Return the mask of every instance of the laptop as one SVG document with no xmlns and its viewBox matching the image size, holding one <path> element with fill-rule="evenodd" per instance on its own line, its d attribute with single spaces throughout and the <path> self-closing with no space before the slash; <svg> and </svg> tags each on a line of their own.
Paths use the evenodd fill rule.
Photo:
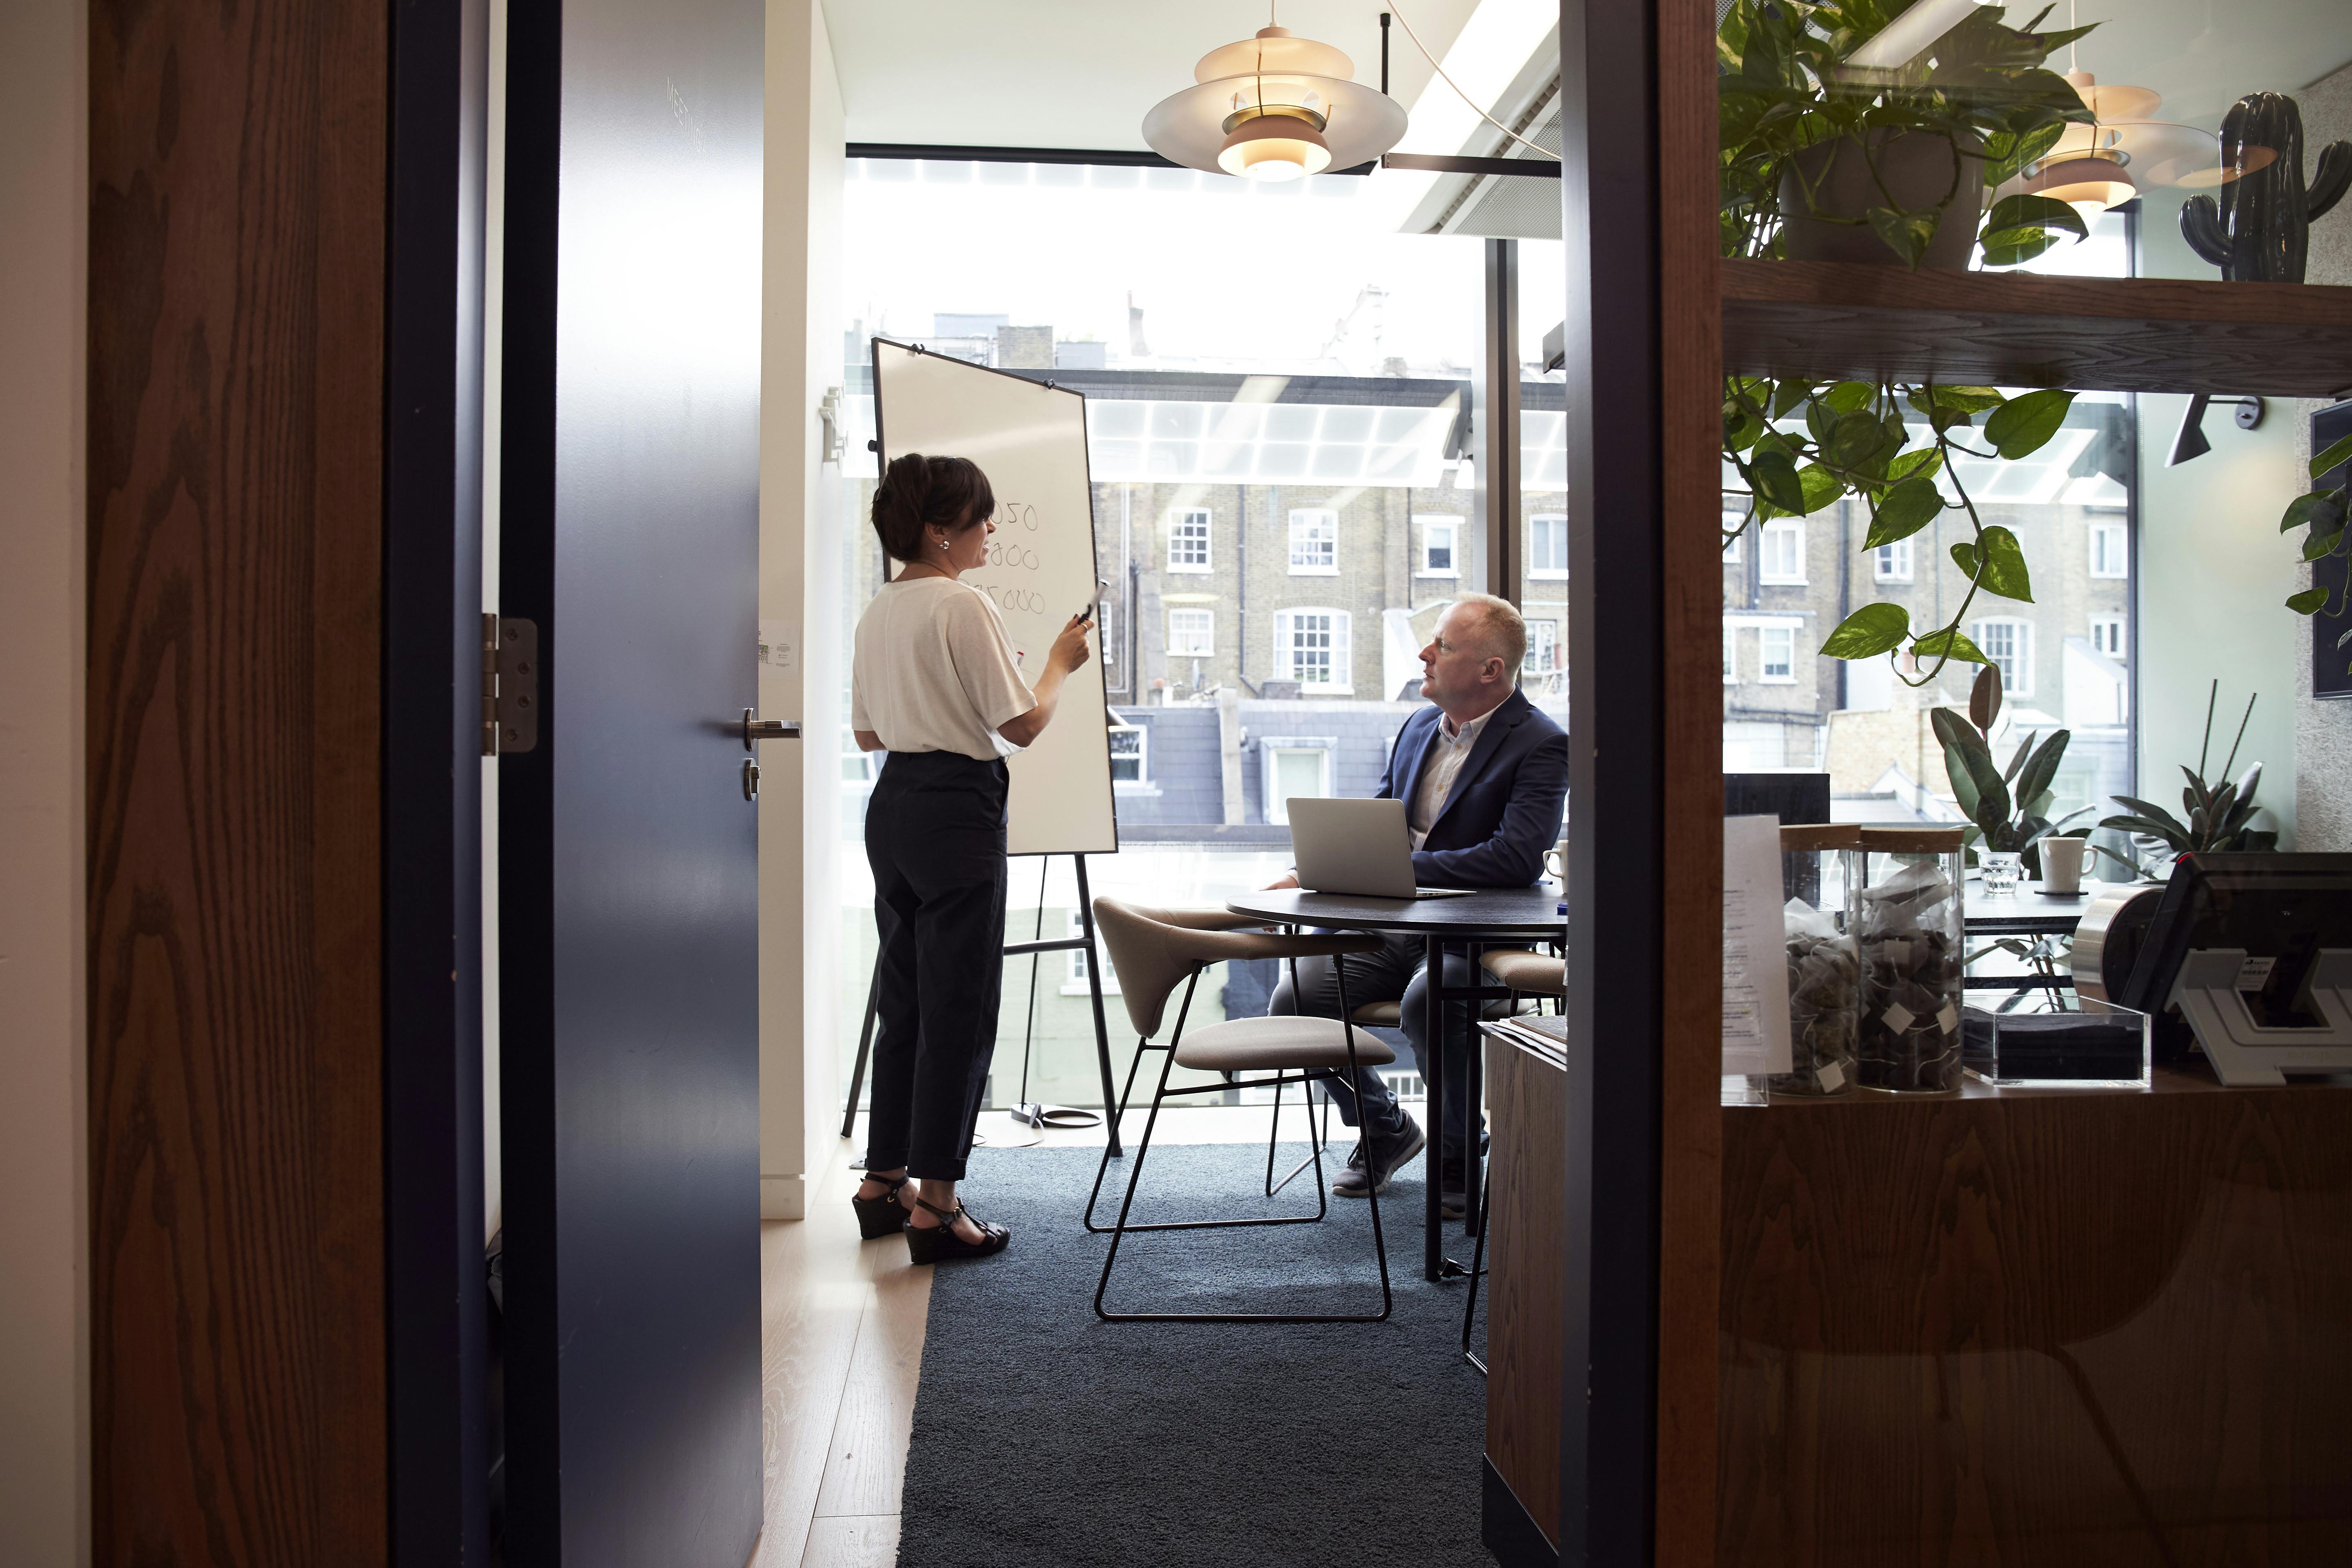
<svg viewBox="0 0 2352 1568">
<path fill-rule="evenodd" d="M 1416 887 L 1404 802 L 1395 798 L 1355 799 L 1294 797 L 1287 804 L 1298 882 L 1304 891 L 1370 898 L 1409 900 L 1463 896 L 1471 890 Z"/>
</svg>

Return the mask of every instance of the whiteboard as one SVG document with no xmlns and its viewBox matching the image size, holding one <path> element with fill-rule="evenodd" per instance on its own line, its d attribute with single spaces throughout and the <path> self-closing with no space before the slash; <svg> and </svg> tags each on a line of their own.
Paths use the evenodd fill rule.
<svg viewBox="0 0 2352 1568">
<path fill-rule="evenodd" d="M 1084 397 L 1073 391 L 877 338 L 873 342 L 877 446 L 881 468 L 904 453 L 970 458 L 986 474 L 996 500 L 995 531 L 987 563 L 960 579 L 988 593 L 1002 615 L 1026 678 L 1034 682 L 1054 638 L 1072 615 L 1095 602 L 1096 556 Z M 1118 845 L 1099 639 L 1092 659 L 1065 682 L 1055 719 L 1032 747 L 1010 759 L 1009 854 L 1116 853 Z"/>
</svg>

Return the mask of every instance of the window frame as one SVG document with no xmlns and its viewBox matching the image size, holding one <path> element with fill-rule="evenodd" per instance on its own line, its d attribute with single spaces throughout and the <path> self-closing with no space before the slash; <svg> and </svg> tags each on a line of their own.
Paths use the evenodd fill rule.
<svg viewBox="0 0 2352 1568">
<path fill-rule="evenodd" d="M 1915 579 L 1916 563 L 1912 539 L 1905 538 L 1878 546 L 1872 552 L 1874 583 L 1911 584 Z"/>
<path fill-rule="evenodd" d="M 1262 813 L 1268 826 L 1287 826 L 1289 819 L 1283 802 L 1289 797 L 1276 795 L 1281 757 L 1287 755 L 1311 755 L 1317 757 L 1319 795 L 1311 798 L 1330 798 L 1335 784 L 1337 740 L 1328 737 L 1282 735 L 1266 737 L 1259 742 Z"/>
<path fill-rule="evenodd" d="M 1736 686 L 1740 683 L 1738 669 L 1738 626 L 1727 621 L 1722 626 L 1723 639 L 1723 685 Z"/>
<path fill-rule="evenodd" d="M 1726 565 L 1741 563 L 1748 510 L 1748 497 L 1732 492 L 1725 492 L 1721 518 L 1721 530 L 1728 531 L 1736 525 L 1738 529 L 1721 551 L 1721 559 Z"/>
<path fill-rule="evenodd" d="M 1980 616 L 1969 625 L 1969 635 L 1979 649 L 1986 654 L 1989 662 L 2000 667 L 2001 660 L 1990 645 L 1989 628 L 2000 627 L 2016 633 L 2010 659 L 2019 672 L 2014 678 L 2010 668 L 2001 668 L 2003 699 L 2031 699 L 2034 692 L 2033 622 L 2024 617 L 2011 616 Z"/>
<path fill-rule="evenodd" d="M 1214 569 L 1213 541 L 1213 511 L 1208 508 L 1187 507 L 1171 509 L 1168 514 L 1169 532 L 1167 569 L 1171 574 L 1210 574 Z M 1194 518 L 1200 520 L 1201 529 L 1198 539 L 1201 559 L 1198 563 L 1179 560 L 1179 546 L 1189 542 L 1190 537 L 1182 530 Z"/>
<path fill-rule="evenodd" d="M 1537 512 L 1528 515 L 1527 579 L 1538 581 L 1564 581 L 1568 578 L 1567 559 L 1568 552 L 1567 519 L 1566 513 Z M 1538 540 L 1545 524 L 1558 524 L 1560 564 L 1556 567 L 1538 566 Z"/>
<path fill-rule="evenodd" d="M 1302 696 L 1353 696 L 1351 612 L 1335 605 L 1310 605 L 1281 607 L 1273 612 L 1274 646 L 1276 679 L 1298 682 Z M 1330 616 L 1331 671 L 1338 679 L 1334 683 L 1308 682 L 1300 677 L 1297 658 L 1297 617 L 1304 616 Z"/>
<path fill-rule="evenodd" d="M 1167 605 L 1166 650 L 1167 658 L 1215 658 L 1215 614 L 1212 607 L 1199 605 Z M 1179 649 L 1177 646 L 1176 625 L 1178 616 L 1199 617 L 1205 622 L 1204 637 L 1207 646 L 1196 648 L 1190 647 Z"/>
<path fill-rule="evenodd" d="M 1121 721 L 1113 714 L 1111 722 L 1106 727 L 1108 735 L 1132 734 L 1137 737 L 1135 752 L 1136 776 L 1131 779 L 1120 779 L 1117 770 L 1120 756 L 1114 745 L 1109 753 L 1114 787 L 1147 787 L 1150 785 L 1150 733 L 1149 726 Z"/>
<path fill-rule="evenodd" d="M 1808 586 L 1805 525 L 1802 518 L 1780 517 L 1771 519 L 1761 525 L 1759 536 L 1759 584 L 1765 586 Z M 1793 539 L 1794 575 L 1776 572 L 1773 568 L 1773 542 L 1776 536 Z"/>
<path fill-rule="evenodd" d="M 1758 626 L 1759 654 L 1758 681 L 1761 684 L 1778 684 L 1793 685 L 1798 683 L 1796 626 L 1792 625 L 1769 625 Z M 1773 674 L 1771 646 L 1776 637 L 1786 639 L 1787 659 L 1782 674 Z"/>
<path fill-rule="evenodd" d="M 1548 616 L 1523 620 L 1528 636 L 1521 669 L 1522 676 L 1544 676 L 1555 673 L 1561 668 L 1559 662 L 1559 635 L 1561 623 Z M 1538 653 L 1549 654 L 1549 660 L 1537 663 Z"/>
<path fill-rule="evenodd" d="M 1288 574 L 1293 576 L 1336 576 L 1339 573 L 1337 556 L 1339 531 L 1339 513 L 1335 508 L 1291 508 L 1287 514 L 1287 542 Z M 1319 541 L 1309 539 L 1310 544 L 1319 542 L 1328 547 L 1328 562 L 1300 563 L 1301 526 L 1308 528 L 1328 527 L 1328 536 Z"/>
<path fill-rule="evenodd" d="M 1082 946 L 1066 950 L 1066 973 L 1057 993 L 1064 996 L 1090 996 L 1092 993 L 1088 981 L 1087 964 L 1098 956 L 1102 963 L 1102 994 L 1107 997 L 1119 995 L 1121 992 L 1115 966 L 1110 961 L 1107 947 L 1097 934 L 1092 949 Z M 1087 934 L 1083 919 L 1078 910 L 1066 910 L 1066 936 L 1072 940 L 1083 940 Z"/>
<path fill-rule="evenodd" d="M 2095 651 L 2120 662 L 2127 658 L 2129 623 L 2127 616 L 2095 616 L 2089 618 L 2090 643 Z M 2115 634 L 2115 647 L 2111 648 L 2102 646 L 2102 630 L 2111 627 Z"/>
<path fill-rule="evenodd" d="M 1460 545 L 1463 518 L 1456 514 L 1429 514 L 1417 519 L 1422 528 L 1416 576 L 1456 580 L 1461 576 Z M 1433 531 L 1442 530 L 1445 532 L 1449 564 L 1442 569 L 1432 565 L 1430 558 L 1433 547 Z"/>
</svg>

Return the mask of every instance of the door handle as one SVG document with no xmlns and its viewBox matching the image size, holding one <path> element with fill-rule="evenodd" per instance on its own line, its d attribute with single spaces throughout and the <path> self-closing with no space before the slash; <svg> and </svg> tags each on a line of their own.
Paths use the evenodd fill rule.
<svg viewBox="0 0 2352 1568">
<path fill-rule="evenodd" d="M 746 752 L 753 751 L 753 742 L 760 739 L 796 739 L 801 737 L 801 723 L 796 721 L 758 719 L 755 709 L 747 708 L 742 710 L 740 731 Z"/>
</svg>

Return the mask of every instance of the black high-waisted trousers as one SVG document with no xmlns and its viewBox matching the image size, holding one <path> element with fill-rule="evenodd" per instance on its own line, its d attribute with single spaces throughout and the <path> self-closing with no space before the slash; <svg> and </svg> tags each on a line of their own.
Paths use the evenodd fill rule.
<svg viewBox="0 0 2352 1568">
<path fill-rule="evenodd" d="M 890 752 L 867 804 L 865 843 L 876 885 L 876 914 L 880 940 L 867 1167 L 886 1171 L 903 1166 L 918 1179 L 962 1180 L 994 1047 L 1001 998 L 1007 875 L 1005 831 L 1008 771 L 1003 760 L 982 762 L 957 752 Z"/>
</svg>

